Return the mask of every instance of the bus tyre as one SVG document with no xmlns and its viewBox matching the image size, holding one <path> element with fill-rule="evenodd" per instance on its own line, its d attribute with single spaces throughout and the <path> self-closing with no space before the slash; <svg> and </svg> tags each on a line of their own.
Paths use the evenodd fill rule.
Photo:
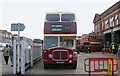
<svg viewBox="0 0 120 76">
<path fill-rule="evenodd" d="M 44 64 L 44 69 L 48 69 L 48 64 Z"/>
<path fill-rule="evenodd" d="M 72 68 L 75 69 L 77 68 L 77 62 L 73 64 Z"/>
</svg>

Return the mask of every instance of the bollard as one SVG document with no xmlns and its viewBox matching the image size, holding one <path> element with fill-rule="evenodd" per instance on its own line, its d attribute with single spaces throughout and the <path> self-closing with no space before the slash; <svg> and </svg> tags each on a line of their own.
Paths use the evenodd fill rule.
<svg viewBox="0 0 120 76">
<path fill-rule="evenodd" d="M 112 76 L 112 71 L 111 64 L 111 60 L 109 58 L 108 63 L 108 67 L 107 76 Z"/>
</svg>

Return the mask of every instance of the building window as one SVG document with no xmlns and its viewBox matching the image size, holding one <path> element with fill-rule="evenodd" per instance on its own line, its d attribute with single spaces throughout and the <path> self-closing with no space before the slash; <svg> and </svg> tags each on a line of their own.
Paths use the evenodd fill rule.
<svg viewBox="0 0 120 76">
<path fill-rule="evenodd" d="M 97 24 L 95 28 L 95 29 L 97 33 Z"/>
<path fill-rule="evenodd" d="M 10 38 L 12 38 L 12 35 L 10 33 Z"/>
<path fill-rule="evenodd" d="M 115 17 L 116 27 L 118 24 L 118 15 L 116 15 Z"/>
<path fill-rule="evenodd" d="M 3 37 L 5 37 L 5 33 L 3 33 Z"/>
<path fill-rule="evenodd" d="M 8 33 L 6 33 L 6 37 L 8 37 Z"/>
<path fill-rule="evenodd" d="M 0 33 L 0 37 L 2 37 L 2 33 Z"/>
<path fill-rule="evenodd" d="M 108 29 L 108 20 L 106 20 L 105 23 L 105 29 Z"/>
<path fill-rule="evenodd" d="M 111 18 L 110 19 L 110 27 L 114 27 L 114 17 L 113 17 Z"/>
<path fill-rule="evenodd" d="M 97 32 L 96 27 L 97 29 L 97 25 L 96 24 L 94 28 L 95 32 Z"/>
<path fill-rule="evenodd" d="M 104 23 L 102 21 L 102 30 L 104 30 Z"/>
<path fill-rule="evenodd" d="M 99 32 L 99 27 L 100 27 L 98 23 L 97 28 L 97 32 Z"/>
</svg>

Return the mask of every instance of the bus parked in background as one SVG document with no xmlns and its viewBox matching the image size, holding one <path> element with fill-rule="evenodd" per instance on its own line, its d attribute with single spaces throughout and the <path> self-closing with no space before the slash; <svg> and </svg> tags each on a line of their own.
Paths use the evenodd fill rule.
<svg viewBox="0 0 120 76">
<path fill-rule="evenodd" d="M 76 47 L 78 45 L 79 47 L 80 44 L 81 36 L 77 36 L 76 39 Z"/>
<path fill-rule="evenodd" d="M 76 43 L 75 39 L 77 35 L 77 27 L 75 19 L 75 14 L 71 12 L 50 12 L 48 13 L 47 13 L 45 17 L 44 28 L 44 37 L 43 54 L 43 59 L 44 67 L 45 69 L 49 67 L 49 65 L 54 64 L 65 64 L 69 65 L 68 64 L 72 66 L 72 68 L 76 69 L 77 65 L 77 53 L 73 51 L 76 51 Z"/>
<path fill-rule="evenodd" d="M 101 36 L 96 36 L 87 34 L 83 34 L 85 35 L 82 35 L 81 39 L 80 42 L 81 40 L 80 45 L 80 49 L 81 51 L 83 46 L 85 49 L 85 46 L 89 46 L 91 43 L 91 51 L 101 51 L 101 40 L 102 40 Z"/>
<path fill-rule="evenodd" d="M 34 38 L 33 43 L 42 44 L 43 46 L 43 40 L 39 39 L 35 39 Z"/>
<path fill-rule="evenodd" d="M 40 39 L 35 39 L 34 38 L 33 43 L 37 43 L 40 44 Z"/>
</svg>

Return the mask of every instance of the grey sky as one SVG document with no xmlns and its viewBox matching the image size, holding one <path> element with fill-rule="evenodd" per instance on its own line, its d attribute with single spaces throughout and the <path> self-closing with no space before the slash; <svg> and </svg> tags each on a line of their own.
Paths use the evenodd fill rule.
<svg viewBox="0 0 120 76">
<path fill-rule="evenodd" d="M 99 13 L 100 14 L 104 11 L 106 10 L 115 3 L 120 0 L 98 0 L 100 1 L 94 0 L 58 0 L 60 1 L 56 0 L 1 0 L 0 5 L 0 29 L 2 29 L 10 31 L 11 22 L 12 23 L 24 23 L 24 24 L 26 27 L 24 31 L 22 32 L 21 33 L 22 36 L 25 36 L 34 39 L 34 38 L 38 38 L 43 39 L 43 33 L 44 21 L 45 13 L 49 11 L 71 11 L 75 13 L 76 14 L 77 24 L 77 34 L 80 35 L 84 34 L 89 33 L 94 29 L 93 24 L 94 26 L 93 21 L 95 14 L 95 13 Z M 12 32 L 14 34 L 18 32 Z"/>
</svg>

